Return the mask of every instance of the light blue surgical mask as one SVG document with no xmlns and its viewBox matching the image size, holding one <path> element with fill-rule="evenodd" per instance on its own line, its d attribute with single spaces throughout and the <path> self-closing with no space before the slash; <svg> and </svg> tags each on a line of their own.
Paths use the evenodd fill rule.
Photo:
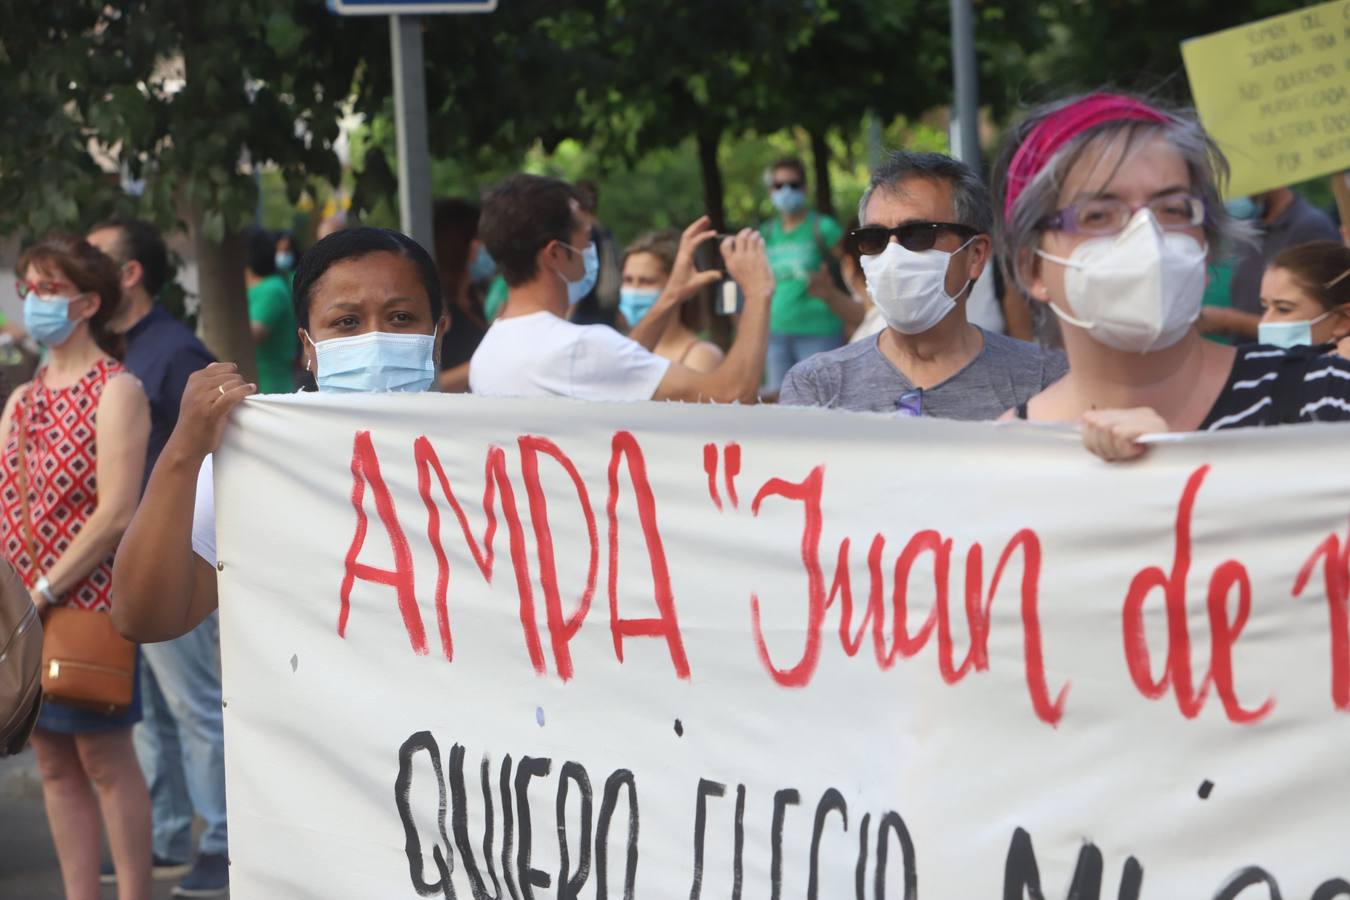
<svg viewBox="0 0 1350 900">
<path fill-rule="evenodd" d="M 364 334 L 315 342 L 310 339 L 315 351 L 316 369 L 315 376 L 320 393 L 424 392 L 429 389 L 435 378 L 435 335 L 369 332 Z"/>
<path fill-rule="evenodd" d="M 1258 324 L 1258 343 L 1284 348 L 1313 345 L 1312 326 L 1321 322 L 1331 315 L 1329 311 L 1311 320 L 1271 322 L 1262 322 Z"/>
<path fill-rule="evenodd" d="M 279 251 L 275 254 L 274 261 L 277 269 L 283 271 L 289 271 L 294 267 L 295 259 L 293 254 L 288 251 Z"/>
<path fill-rule="evenodd" d="M 790 214 L 798 211 L 805 205 L 806 197 L 804 190 L 785 185 L 772 191 L 770 195 L 770 199 L 773 206 L 782 213 Z"/>
<path fill-rule="evenodd" d="M 469 274 L 471 281 L 475 283 L 479 283 L 489 280 L 496 272 L 498 266 L 485 247 L 480 245 L 478 252 L 470 265 Z"/>
<path fill-rule="evenodd" d="M 630 327 L 636 325 L 641 319 L 645 317 L 660 297 L 661 291 L 657 289 L 641 289 L 624 287 L 620 290 L 619 307 Z"/>
<path fill-rule="evenodd" d="M 578 250 L 569 244 L 562 244 L 575 252 L 581 253 L 583 259 L 584 271 L 580 280 L 573 282 L 568 280 L 559 273 L 559 277 L 563 278 L 567 286 L 569 305 L 576 305 L 593 290 L 598 279 L 598 252 L 595 244 L 592 240 L 584 250 Z"/>
<path fill-rule="evenodd" d="M 1259 217 L 1260 209 L 1255 201 L 1249 196 L 1235 198 L 1224 203 L 1230 216 L 1237 220 L 1248 221 Z"/>
<path fill-rule="evenodd" d="M 43 299 L 30 290 L 25 297 L 23 307 L 24 321 L 26 330 L 33 338 L 46 347 L 60 346 L 68 340 L 78 323 L 70 319 L 69 310 L 71 298 L 60 296 Z"/>
</svg>

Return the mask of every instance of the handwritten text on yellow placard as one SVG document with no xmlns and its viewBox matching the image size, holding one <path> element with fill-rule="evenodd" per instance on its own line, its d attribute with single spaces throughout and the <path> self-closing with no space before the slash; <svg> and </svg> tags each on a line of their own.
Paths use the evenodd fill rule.
<svg viewBox="0 0 1350 900">
<path fill-rule="evenodd" d="M 1206 127 L 1222 147 L 1233 169 L 1228 196 L 1247 195 L 1350 168 L 1350 0 L 1335 0 L 1184 42 L 1181 49 L 1197 109 Z"/>
</svg>

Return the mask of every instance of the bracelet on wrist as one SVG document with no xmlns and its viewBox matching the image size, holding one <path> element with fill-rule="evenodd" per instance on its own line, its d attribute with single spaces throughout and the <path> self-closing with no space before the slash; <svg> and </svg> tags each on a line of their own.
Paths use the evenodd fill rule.
<svg viewBox="0 0 1350 900">
<path fill-rule="evenodd" d="M 52 589 L 48 579 L 44 574 L 37 579 L 35 588 L 38 592 L 48 604 L 54 606 L 59 605 L 59 599 Z"/>
</svg>

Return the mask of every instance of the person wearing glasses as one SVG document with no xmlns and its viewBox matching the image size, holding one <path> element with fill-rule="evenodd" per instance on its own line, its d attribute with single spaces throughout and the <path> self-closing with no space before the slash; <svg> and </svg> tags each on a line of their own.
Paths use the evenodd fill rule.
<svg viewBox="0 0 1350 900">
<path fill-rule="evenodd" d="M 972 168 L 950 157 L 936 153 L 896 152 L 875 172 L 858 208 L 861 225 L 847 234 L 844 247 L 860 259 L 869 294 L 888 326 L 876 336 L 808 359 L 791 369 L 783 382 L 780 403 L 965 420 L 992 420 L 1041 391 L 1063 375 L 1067 367 L 1062 354 L 982 329 L 967 321 L 966 304 L 972 287 L 990 260 L 992 212 L 989 192 Z"/>
<path fill-rule="evenodd" d="M 1023 290 L 1059 318 L 1070 366 L 1068 375 L 1008 414 L 1029 420 L 1080 422 L 1086 447 L 1106 459 L 1132 458 L 1144 452 L 1137 439 L 1150 432 L 1211 430 L 1350 418 L 1350 362 L 1310 350 L 1256 345 L 1234 347 L 1203 340 L 1197 327 L 1209 261 L 1221 246 L 1241 232 L 1221 201 L 1220 185 L 1227 175 L 1227 161 L 1194 115 L 1118 94 L 1096 93 L 1042 106 L 1009 132 L 997 171 L 996 194 L 1003 202 L 999 239 L 1001 252 L 1016 263 L 1016 277 Z"/>
<path fill-rule="evenodd" d="M 27 332 L 47 349 L 48 357 L 33 379 L 10 396 L 0 420 L 0 551 L 19 573 L 41 615 L 56 606 L 107 614 L 122 601 L 112 590 L 113 555 L 137 506 L 151 425 L 149 405 L 140 381 L 121 364 L 122 340 L 111 328 L 123 296 L 115 263 L 82 238 L 49 234 L 23 252 L 17 267 Z M 142 717 L 139 683 L 128 707 L 107 713 L 49 699 L 42 707 L 31 739 L 41 779 L 44 802 L 66 898 L 98 897 L 101 836 L 106 831 L 120 900 L 139 900 L 151 895 L 151 802 L 134 750 L 132 728 Z"/>
<path fill-rule="evenodd" d="M 760 227 L 776 283 L 771 314 L 769 346 L 765 369 L 765 394 L 776 395 L 789 368 L 816 353 L 832 350 L 842 345 L 846 328 L 850 333 L 861 321 L 865 310 L 839 286 L 831 284 L 834 276 L 824 277 L 829 263 L 838 256 L 842 229 L 833 219 L 807 207 L 806 170 L 801 160 L 791 156 L 773 163 L 766 178 L 770 201 L 778 215 Z"/>
</svg>

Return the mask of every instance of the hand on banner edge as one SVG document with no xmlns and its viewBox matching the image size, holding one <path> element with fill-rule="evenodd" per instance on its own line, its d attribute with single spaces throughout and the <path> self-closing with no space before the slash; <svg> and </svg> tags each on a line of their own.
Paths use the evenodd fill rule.
<svg viewBox="0 0 1350 900">
<path fill-rule="evenodd" d="M 1140 441 L 1145 435 L 1164 433 L 1169 430 L 1167 422 L 1153 409 L 1144 407 L 1129 409 L 1095 410 L 1085 413 L 1080 420 L 1081 434 L 1084 447 L 1095 455 L 1107 462 L 1121 462 L 1136 459 L 1144 454 L 1148 447 Z"/>
</svg>

